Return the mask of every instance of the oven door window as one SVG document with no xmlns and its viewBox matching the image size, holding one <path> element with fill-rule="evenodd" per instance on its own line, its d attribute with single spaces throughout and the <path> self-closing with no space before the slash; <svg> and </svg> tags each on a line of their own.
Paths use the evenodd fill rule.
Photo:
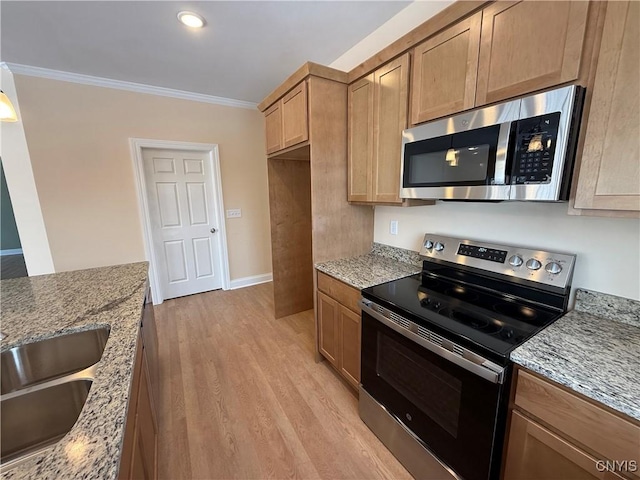
<svg viewBox="0 0 640 480">
<path fill-rule="evenodd" d="M 407 188 L 437 186 L 466 186 L 487 185 L 492 183 L 495 169 L 497 143 L 500 129 L 499 125 L 489 127 L 405 144 L 403 187 Z"/>
<path fill-rule="evenodd" d="M 487 381 L 437 355 L 382 324 L 365 313 L 363 317 L 362 330 L 362 387 L 409 429 L 439 458 L 465 479 L 487 479 L 491 468 L 492 449 L 496 427 L 499 398 L 502 386 Z"/>
</svg>

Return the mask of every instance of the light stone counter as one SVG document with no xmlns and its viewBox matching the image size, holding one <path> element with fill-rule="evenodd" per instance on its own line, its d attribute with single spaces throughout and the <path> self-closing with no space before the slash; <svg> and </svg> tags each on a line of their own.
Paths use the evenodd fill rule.
<svg viewBox="0 0 640 480">
<path fill-rule="evenodd" d="M 635 419 L 640 420 L 640 302 L 590 291 L 577 290 L 575 309 L 564 316 L 511 353 L 511 359 L 516 363 Z"/>
<path fill-rule="evenodd" d="M 0 281 L 1 331 L 8 335 L 1 343 L 0 349 L 4 351 L 19 345 L 41 339 L 103 326 L 110 326 L 110 334 L 87 399 L 78 420 L 69 433 L 54 446 L 12 469 L 2 472 L 2 477 L 8 479 L 117 479 L 133 372 L 133 365 L 147 281 L 148 263 L 143 262 L 131 264 Z"/>
<path fill-rule="evenodd" d="M 417 252 L 375 243 L 372 250 L 369 254 L 315 264 L 318 270 L 360 290 L 364 288 L 412 275 L 421 272 L 421 261 Z"/>
</svg>

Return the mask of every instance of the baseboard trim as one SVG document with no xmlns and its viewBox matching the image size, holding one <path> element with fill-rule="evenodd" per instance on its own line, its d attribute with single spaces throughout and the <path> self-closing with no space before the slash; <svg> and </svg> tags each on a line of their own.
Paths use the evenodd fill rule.
<svg viewBox="0 0 640 480">
<path fill-rule="evenodd" d="M 242 288 L 272 281 L 273 277 L 272 273 L 251 276 L 234 279 L 230 281 L 230 290 Z"/>
<path fill-rule="evenodd" d="M 23 254 L 23 250 L 20 248 L 18 249 L 10 249 L 0 250 L 0 256 L 20 255 Z"/>
</svg>

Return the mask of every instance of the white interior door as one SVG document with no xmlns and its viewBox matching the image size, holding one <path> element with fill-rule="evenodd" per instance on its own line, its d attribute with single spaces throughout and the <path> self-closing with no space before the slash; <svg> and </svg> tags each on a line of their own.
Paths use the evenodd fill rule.
<svg viewBox="0 0 640 480">
<path fill-rule="evenodd" d="M 142 154 L 149 213 L 157 274 L 164 299 L 173 298 L 222 288 L 220 229 L 216 205 L 215 185 L 210 154 L 206 152 L 152 149 L 142 148 Z"/>
</svg>

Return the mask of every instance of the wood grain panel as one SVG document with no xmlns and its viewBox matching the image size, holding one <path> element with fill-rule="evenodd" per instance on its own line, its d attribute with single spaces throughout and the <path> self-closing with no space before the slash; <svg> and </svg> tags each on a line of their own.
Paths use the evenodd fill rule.
<svg viewBox="0 0 640 480">
<path fill-rule="evenodd" d="M 308 132 L 307 99 L 307 93 L 306 82 L 303 81 L 298 85 L 282 99 L 282 128 L 283 148 L 287 148 L 305 141 L 309 139 Z"/>
<path fill-rule="evenodd" d="M 282 149 L 283 147 L 282 118 L 282 103 L 280 102 L 275 104 L 264 113 L 265 117 L 266 147 L 266 153 L 269 154 Z"/>
<path fill-rule="evenodd" d="M 476 106 L 483 105 L 575 80 L 580 72 L 582 48 L 584 42 L 588 12 L 590 2 L 544 2 L 544 8 L 536 1 L 500 1 L 483 9 L 481 41 L 477 83 Z"/>
<path fill-rule="evenodd" d="M 347 185 L 347 85 L 322 78 L 310 77 L 308 87 L 311 169 L 311 184 L 313 239 L 313 259 L 314 263 L 367 253 L 371 248 L 373 240 L 373 209 L 369 207 L 349 205 L 345 196 Z"/>
<path fill-rule="evenodd" d="M 358 303 L 361 297 L 360 290 L 346 284 L 322 272 L 318 271 L 317 274 L 317 288 L 326 294 L 334 298 L 341 304 L 348 308 L 355 313 L 359 315 L 361 310 Z"/>
<path fill-rule="evenodd" d="M 347 197 L 349 201 L 358 201 L 365 202 L 371 200 L 373 143 L 373 111 L 374 97 L 373 74 L 349 86 L 348 93 L 348 186 Z"/>
<path fill-rule="evenodd" d="M 375 71 L 374 76 L 374 130 L 373 134 L 374 142 L 372 169 L 372 198 L 374 202 L 395 203 L 403 203 L 399 196 L 400 184 L 400 172 L 402 132 L 407 126 L 409 75 L 409 54 L 406 54 Z"/>
<path fill-rule="evenodd" d="M 361 350 L 361 316 L 345 307 L 340 304 L 339 313 L 340 343 L 340 372 L 353 387 L 357 389 L 360 382 L 360 366 L 361 362 L 360 358 Z"/>
<path fill-rule="evenodd" d="M 268 164 L 270 214 L 275 314 L 277 318 L 313 308 L 313 277 L 310 181 L 310 165 L 306 162 L 291 160 L 281 160 L 270 158 Z"/>
<path fill-rule="evenodd" d="M 599 407 L 523 370 L 518 370 L 515 405 L 532 414 L 574 440 L 611 460 L 636 460 L 640 466 L 640 427 Z"/>
<path fill-rule="evenodd" d="M 411 94 L 411 121 L 413 125 L 439 117 L 459 112 L 471 108 L 475 105 L 475 98 L 482 13 L 479 12 L 456 24 L 418 46 L 413 51 L 414 64 L 412 73 Z"/>
<path fill-rule="evenodd" d="M 638 47 L 640 40 L 640 5 L 636 2 L 621 2 L 607 2 L 601 41 L 593 87 L 591 91 L 591 104 L 584 136 L 585 140 L 578 178 L 575 208 L 614 210 L 640 212 L 640 115 L 640 103 L 637 86 L 640 81 L 640 53 Z"/>
<path fill-rule="evenodd" d="M 574 479 L 598 479 L 603 480 L 624 478 L 614 473 L 599 471 L 596 465 L 597 459 L 579 449 L 570 443 L 515 411 L 512 413 L 508 448 L 504 471 L 503 480 Z"/>
<path fill-rule="evenodd" d="M 318 341 L 320 353 L 337 369 L 341 363 L 340 351 L 341 347 L 340 337 L 339 316 L 339 305 L 336 300 L 318 291 L 317 297 L 318 319 Z"/>
</svg>

